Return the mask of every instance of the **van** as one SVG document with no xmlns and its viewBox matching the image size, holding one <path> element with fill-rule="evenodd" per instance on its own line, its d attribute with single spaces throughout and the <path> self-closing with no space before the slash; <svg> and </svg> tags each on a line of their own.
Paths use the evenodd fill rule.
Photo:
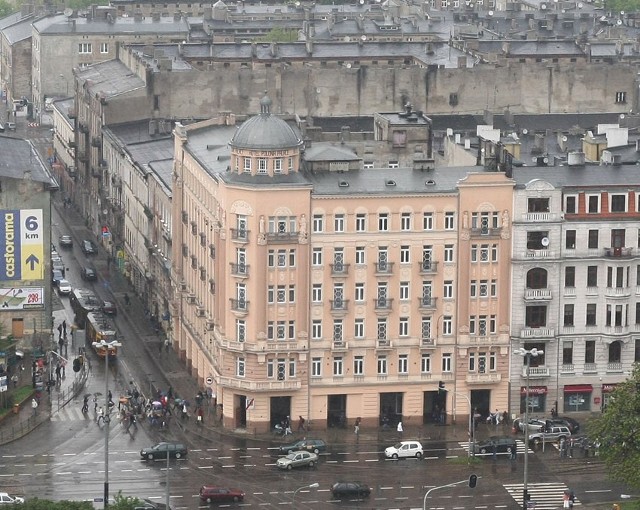
<svg viewBox="0 0 640 510">
<path fill-rule="evenodd" d="M 15 131 L 16 129 L 16 123 L 14 122 L 7 122 L 6 125 L 6 129 L 10 130 L 11 131 Z"/>
</svg>

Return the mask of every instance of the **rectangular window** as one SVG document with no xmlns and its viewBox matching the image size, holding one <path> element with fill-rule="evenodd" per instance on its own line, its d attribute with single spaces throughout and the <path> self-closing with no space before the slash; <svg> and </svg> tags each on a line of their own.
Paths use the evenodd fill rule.
<svg viewBox="0 0 640 510">
<path fill-rule="evenodd" d="M 528 212 L 530 213 L 545 212 L 549 212 L 549 198 L 542 197 L 538 198 L 528 198 Z"/>
<path fill-rule="evenodd" d="M 564 286 L 572 288 L 575 287 L 575 270 L 576 270 L 575 266 L 567 266 L 566 268 L 565 266 Z"/>
<path fill-rule="evenodd" d="M 594 364 L 595 362 L 596 342 L 593 340 L 588 340 L 586 341 L 585 342 L 585 363 Z"/>
<path fill-rule="evenodd" d="M 365 232 L 366 230 L 366 215 L 362 213 L 357 213 L 359 214 L 356 214 L 355 224 L 355 228 L 356 232 Z"/>
<path fill-rule="evenodd" d="M 410 286 L 409 282 L 400 282 L 400 293 L 399 291 L 400 296 L 400 300 L 401 300 L 405 301 L 410 299 Z"/>
<path fill-rule="evenodd" d="M 312 323 L 312 339 L 315 340 L 321 340 L 322 338 L 322 321 L 320 320 L 313 320 Z"/>
<path fill-rule="evenodd" d="M 597 230 L 589 230 L 588 233 L 588 248 L 591 249 L 597 249 L 599 244 L 599 231 Z"/>
<path fill-rule="evenodd" d="M 273 160 L 274 166 L 274 174 L 281 174 L 283 171 L 283 160 L 280 158 Z"/>
<path fill-rule="evenodd" d="M 377 374 L 380 375 L 387 375 L 388 371 L 387 361 L 387 357 L 384 355 L 379 355 L 377 358 Z"/>
<path fill-rule="evenodd" d="M 356 247 L 355 250 L 355 262 L 357 265 L 361 265 L 365 264 L 365 247 Z"/>
<path fill-rule="evenodd" d="M 313 218 L 313 232 L 316 233 L 320 233 L 324 231 L 324 219 L 323 215 L 314 215 Z"/>
<path fill-rule="evenodd" d="M 622 91 L 618 91 L 620 92 L 616 92 L 615 97 L 615 101 L 617 104 L 626 103 L 626 92 Z"/>
<path fill-rule="evenodd" d="M 452 316 L 445 316 L 447 315 L 443 316 L 442 329 L 442 334 L 445 335 L 451 335 L 453 331 L 453 320 Z"/>
<path fill-rule="evenodd" d="M 337 377 L 343 376 L 343 372 L 344 368 L 343 363 L 343 359 L 340 355 L 339 357 L 334 357 L 333 360 L 333 376 L 339 376 Z"/>
<path fill-rule="evenodd" d="M 245 375 L 245 359 L 241 357 L 238 357 L 236 361 L 236 376 L 239 377 L 244 377 Z"/>
<path fill-rule="evenodd" d="M 431 331 L 432 318 L 430 317 L 422 317 L 421 320 L 421 337 L 423 340 L 430 341 L 432 340 Z"/>
<path fill-rule="evenodd" d="M 343 321 L 340 319 L 335 319 L 333 325 L 333 341 L 336 342 L 342 342 L 343 340 Z"/>
<path fill-rule="evenodd" d="M 363 302 L 365 299 L 365 284 L 363 283 L 356 283 L 355 286 L 355 295 L 354 297 L 356 302 Z"/>
<path fill-rule="evenodd" d="M 246 324 L 245 320 L 240 319 L 236 319 L 236 341 L 239 342 L 244 342 L 246 338 Z"/>
<path fill-rule="evenodd" d="M 315 266 L 321 266 L 323 262 L 322 261 L 323 248 L 313 248 L 312 255 L 312 265 Z"/>
<path fill-rule="evenodd" d="M 401 230 L 404 231 L 410 231 L 411 229 L 411 213 L 405 212 L 401 214 Z"/>
<path fill-rule="evenodd" d="M 627 200 L 628 196 L 625 194 L 611 194 L 609 198 L 610 200 L 610 212 L 615 213 L 623 213 L 627 211 Z"/>
<path fill-rule="evenodd" d="M 275 267 L 275 250 L 272 250 L 272 249 L 268 251 L 268 267 Z"/>
<path fill-rule="evenodd" d="M 294 249 L 290 249 L 289 252 L 289 267 L 295 267 L 296 265 L 296 250 Z"/>
<path fill-rule="evenodd" d="M 572 304 L 565 304 L 564 307 L 564 323 L 563 323 L 565 327 L 569 327 L 574 326 L 574 305 Z"/>
<path fill-rule="evenodd" d="M 405 337 L 409 336 L 409 318 L 405 317 L 401 317 L 399 320 L 399 336 L 401 337 Z"/>
<path fill-rule="evenodd" d="M 423 230 L 433 230 L 433 213 L 428 212 L 424 212 L 426 213 L 423 213 Z"/>
<path fill-rule="evenodd" d="M 452 355 L 449 353 L 445 353 L 443 354 L 442 355 L 442 363 L 441 368 L 443 373 L 450 373 L 452 370 Z"/>
<path fill-rule="evenodd" d="M 364 356 L 356 356 L 354 357 L 354 361 L 353 370 L 354 376 L 360 376 L 364 375 Z"/>
<path fill-rule="evenodd" d="M 244 173 L 251 173 L 252 163 L 252 161 L 250 157 L 244 157 L 243 160 L 243 167 Z"/>
<path fill-rule="evenodd" d="M 575 249 L 576 247 L 576 230 L 567 230 L 565 234 L 565 245 L 566 249 Z"/>
<path fill-rule="evenodd" d="M 275 299 L 275 291 L 273 286 L 271 285 L 268 286 L 267 297 L 267 303 L 272 304 L 270 303 L 274 303 Z"/>
<path fill-rule="evenodd" d="M 313 284 L 312 287 L 312 302 L 315 303 L 321 303 L 322 301 L 322 284 Z"/>
<path fill-rule="evenodd" d="M 454 246 L 452 245 L 445 245 L 444 248 L 444 262 L 454 262 Z"/>
<path fill-rule="evenodd" d="M 259 175 L 263 175 L 267 174 L 267 159 L 263 158 L 259 158 L 258 161 L 258 170 L 257 172 Z"/>
<path fill-rule="evenodd" d="M 591 214 L 596 214 L 600 212 L 600 195 L 587 195 L 587 212 Z"/>
<path fill-rule="evenodd" d="M 317 357 L 313 357 L 315 358 L 312 358 L 311 367 L 311 373 L 312 377 L 321 377 L 322 373 L 322 358 Z"/>
<path fill-rule="evenodd" d="M 400 262 L 403 263 L 410 263 L 410 248 L 411 247 L 404 245 L 400 247 Z"/>
<path fill-rule="evenodd" d="M 286 267 L 287 259 L 287 253 L 286 249 L 279 249 L 277 253 L 277 266 L 280 267 Z"/>
<path fill-rule="evenodd" d="M 345 226 L 345 218 L 343 214 L 336 214 L 334 217 L 334 229 L 336 233 L 339 233 L 344 232 Z"/>
<path fill-rule="evenodd" d="M 446 212 L 444 218 L 444 229 L 447 230 L 455 230 L 455 213 L 453 212 Z"/>
<path fill-rule="evenodd" d="M 277 288 L 277 302 L 280 303 L 285 303 L 286 301 L 286 286 L 284 285 L 278 285 Z"/>
<path fill-rule="evenodd" d="M 431 372 L 431 354 L 425 353 L 424 352 L 421 356 L 421 373 L 423 374 L 427 374 Z"/>
<path fill-rule="evenodd" d="M 575 214 L 577 211 L 577 196 L 571 195 L 567 195 L 569 196 L 565 196 L 565 207 L 564 212 L 568 214 Z"/>
<path fill-rule="evenodd" d="M 444 281 L 443 288 L 443 297 L 446 298 L 453 298 L 453 281 L 447 280 L 448 281 Z"/>
<path fill-rule="evenodd" d="M 100 46 L 100 53 L 103 54 L 107 54 L 109 51 L 108 43 L 101 43 Z"/>
<path fill-rule="evenodd" d="M 596 266 L 588 266 L 587 269 L 587 287 L 597 287 L 598 285 L 598 267 Z"/>
<path fill-rule="evenodd" d="M 586 305 L 586 325 L 589 326 L 595 326 L 597 323 L 597 305 L 593 303 Z"/>
<path fill-rule="evenodd" d="M 573 341 L 563 341 L 562 360 L 562 365 L 573 365 Z"/>
<path fill-rule="evenodd" d="M 386 213 L 379 213 L 378 218 L 378 231 L 388 231 L 389 229 L 389 215 Z"/>
<path fill-rule="evenodd" d="M 364 338 L 365 334 L 365 323 L 363 318 L 357 318 L 354 322 L 354 336 L 356 339 L 360 339 Z"/>
<path fill-rule="evenodd" d="M 406 354 L 400 354 L 398 360 L 398 373 L 401 374 L 408 374 L 408 355 Z"/>
<path fill-rule="evenodd" d="M 78 49 L 78 53 L 81 54 L 91 54 L 92 52 L 92 44 L 90 43 L 79 43 Z"/>
</svg>

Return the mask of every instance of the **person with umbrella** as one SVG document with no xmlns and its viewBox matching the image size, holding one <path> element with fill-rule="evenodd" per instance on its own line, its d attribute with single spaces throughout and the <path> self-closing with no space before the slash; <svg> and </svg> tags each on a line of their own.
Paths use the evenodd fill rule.
<svg viewBox="0 0 640 510">
<path fill-rule="evenodd" d="M 88 405 L 90 394 L 85 394 L 83 400 L 83 406 L 81 410 L 82 413 L 88 413 Z"/>
</svg>

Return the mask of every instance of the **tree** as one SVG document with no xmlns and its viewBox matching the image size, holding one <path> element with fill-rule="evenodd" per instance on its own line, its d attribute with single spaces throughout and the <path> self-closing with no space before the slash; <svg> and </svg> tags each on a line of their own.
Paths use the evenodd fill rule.
<svg viewBox="0 0 640 510">
<path fill-rule="evenodd" d="M 36 498 L 26 498 L 23 504 L 8 505 L 7 510 L 93 510 L 93 503 L 89 501 L 54 501 Z M 123 496 L 120 492 L 114 496 L 114 501 L 109 504 L 108 508 L 112 510 L 134 510 L 136 507 L 144 505 L 138 498 Z"/>
<path fill-rule="evenodd" d="M 599 444 L 599 454 L 606 464 L 612 479 L 620 481 L 633 488 L 640 488 L 640 471 L 637 467 L 640 463 L 640 365 L 636 365 L 630 378 L 626 381 L 617 385 L 604 412 L 588 424 L 587 430 L 590 438 Z"/>
<path fill-rule="evenodd" d="M 258 39 L 256 40 L 259 42 L 292 42 L 297 41 L 298 37 L 298 33 L 296 29 L 289 29 L 278 27 L 272 29 L 266 34 Z"/>
<path fill-rule="evenodd" d="M 5 0 L 0 0 L 0 18 L 3 18 L 11 14 L 16 11 L 16 8 L 10 3 Z"/>
</svg>

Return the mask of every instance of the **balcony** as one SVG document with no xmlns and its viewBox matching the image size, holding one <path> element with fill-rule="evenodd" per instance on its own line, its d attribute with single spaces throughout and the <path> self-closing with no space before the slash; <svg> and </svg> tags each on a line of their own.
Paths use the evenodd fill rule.
<svg viewBox="0 0 640 510">
<path fill-rule="evenodd" d="M 609 298 L 627 298 L 631 296 L 631 287 L 606 287 L 604 292 L 605 296 Z"/>
<path fill-rule="evenodd" d="M 435 348 L 436 345 L 435 338 L 425 337 L 423 337 L 420 344 L 421 348 Z"/>
<path fill-rule="evenodd" d="M 524 297 L 525 301 L 547 301 L 552 299 L 551 289 L 547 288 L 541 289 L 530 289 L 525 289 Z"/>
<path fill-rule="evenodd" d="M 235 241 L 243 243 L 247 243 L 249 239 L 249 237 L 250 231 L 245 229 L 233 229 L 232 227 L 231 232 L 231 237 L 233 241 Z"/>
<path fill-rule="evenodd" d="M 498 227 L 496 228 L 481 227 L 479 228 L 470 228 L 470 237 L 496 237 L 500 236 L 502 229 Z"/>
<path fill-rule="evenodd" d="M 266 238 L 267 242 L 272 244 L 283 243 L 290 243 L 298 241 L 298 232 L 289 231 L 291 232 L 270 232 L 266 233 Z"/>
<path fill-rule="evenodd" d="M 618 362 L 609 362 L 606 369 L 607 373 L 622 373 L 623 371 L 622 363 Z"/>
<path fill-rule="evenodd" d="M 333 341 L 332 346 L 332 350 L 335 351 L 344 351 L 348 350 L 348 343 L 343 341 Z"/>
<path fill-rule="evenodd" d="M 529 372 L 529 378 L 545 378 L 550 376 L 550 372 L 549 368 L 545 367 L 535 367 L 531 366 Z M 525 378 L 527 377 L 527 367 L 523 365 L 522 372 L 522 377 Z"/>
<path fill-rule="evenodd" d="M 562 374 L 566 374 L 564 375 L 570 374 L 574 374 L 575 372 L 575 365 L 571 364 L 562 364 L 560 368 L 561 375 Z"/>
<path fill-rule="evenodd" d="M 392 341 L 388 339 L 378 339 L 376 342 L 376 348 L 380 350 L 384 350 L 391 349 L 393 348 Z"/>
<path fill-rule="evenodd" d="M 595 363 L 585 363 L 583 373 L 597 373 L 597 364 Z"/>
<path fill-rule="evenodd" d="M 231 310 L 235 312 L 247 313 L 248 311 L 249 301 L 236 299 L 231 298 L 230 300 Z"/>
<path fill-rule="evenodd" d="M 335 264 L 330 264 L 331 272 L 331 276 L 338 277 L 345 277 L 348 275 L 349 271 L 349 264 L 339 263 L 333 263 Z"/>
<path fill-rule="evenodd" d="M 300 380 L 283 380 L 279 381 L 249 380 L 241 378 L 231 377 L 221 377 L 220 384 L 223 387 L 229 387 L 244 390 L 251 392 L 275 392 L 299 390 L 301 389 L 302 385 Z"/>
<path fill-rule="evenodd" d="M 373 300 L 374 302 L 374 306 L 375 310 L 383 310 L 390 311 L 392 307 L 392 305 L 393 299 L 392 299 L 380 297 Z"/>
<path fill-rule="evenodd" d="M 501 374 L 496 372 L 490 372 L 486 373 L 468 373 L 466 376 L 466 382 L 469 384 L 480 384 L 497 383 L 501 382 Z"/>
<path fill-rule="evenodd" d="M 333 300 L 330 300 L 330 305 L 332 313 L 333 312 L 343 312 L 347 313 L 348 309 L 349 300 L 341 299 L 337 299 Z"/>
<path fill-rule="evenodd" d="M 530 249 L 525 252 L 524 256 L 528 259 L 552 259 L 556 258 L 556 253 L 553 251 L 545 249 Z"/>
<path fill-rule="evenodd" d="M 520 334 L 520 338 L 553 338 L 555 334 L 554 328 L 542 327 L 534 328 L 530 327 L 526 327 L 521 330 Z"/>
<path fill-rule="evenodd" d="M 234 276 L 241 277 L 248 277 L 249 269 L 249 265 L 246 264 L 230 263 L 231 270 L 231 274 Z"/>
<path fill-rule="evenodd" d="M 419 267 L 420 274 L 433 274 L 437 272 L 437 271 L 438 262 L 436 261 L 426 260 L 428 261 L 422 261 L 420 264 L 420 269 Z"/>
<path fill-rule="evenodd" d="M 386 262 L 379 262 L 375 263 L 375 271 L 377 275 L 389 275 L 393 273 L 393 267 L 394 263 L 384 261 Z"/>
<path fill-rule="evenodd" d="M 561 214 L 556 213 L 544 212 L 530 212 L 522 214 L 522 222 L 531 222 L 535 223 L 546 222 L 556 222 L 561 220 L 562 218 Z"/>
<path fill-rule="evenodd" d="M 604 249 L 604 256 L 611 258 L 628 258 L 633 256 L 633 249 L 630 247 L 608 247 Z"/>
<path fill-rule="evenodd" d="M 422 296 L 418 298 L 418 306 L 420 310 L 433 310 L 436 308 L 436 304 L 437 298 L 435 298 L 427 296 Z"/>
</svg>

